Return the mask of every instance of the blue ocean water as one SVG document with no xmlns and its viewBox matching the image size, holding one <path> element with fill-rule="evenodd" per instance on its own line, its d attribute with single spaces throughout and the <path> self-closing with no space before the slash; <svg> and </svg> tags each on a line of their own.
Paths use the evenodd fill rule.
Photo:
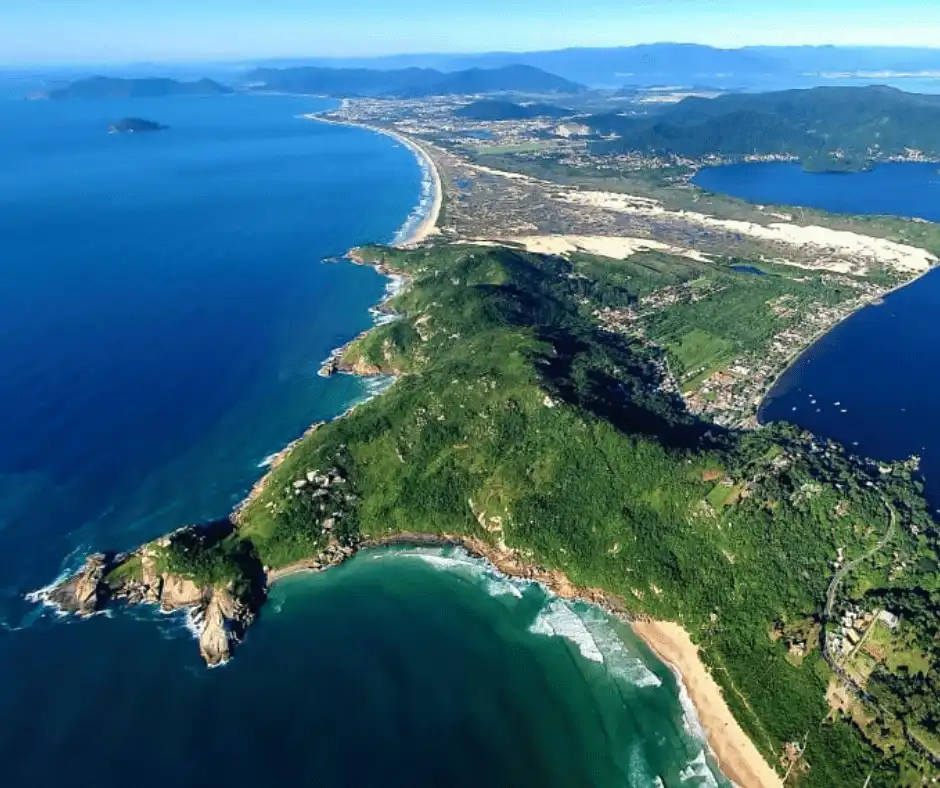
<svg viewBox="0 0 940 788">
<path fill-rule="evenodd" d="M 940 271 L 933 271 L 906 287 L 888 295 L 883 304 L 865 308 L 821 338 L 782 376 L 763 404 L 760 415 L 763 421 L 787 421 L 837 440 L 858 454 L 884 460 L 905 459 L 914 454 L 921 455 L 927 495 L 933 506 L 940 509 L 940 421 L 935 417 L 940 395 Z M 817 174 L 803 172 L 798 164 L 762 163 L 713 168 L 700 171 L 694 182 L 701 187 L 756 202 L 804 206 L 857 214 L 886 214 L 940 221 L 940 179 L 936 164 L 906 163 L 879 165 L 871 173 Z"/>
<path fill-rule="evenodd" d="M 860 173 L 812 173 L 804 171 L 799 163 L 767 162 L 738 164 L 703 168 L 693 177 L 693 183 L 703 189 L 726 194 L 755 203 L 812 207 L 832 212 L 875 215 L 879 214 L 921 218 L 934 221 L 940 220 L 940 175 L 937 164 L 901 162 L 877 165 L 872 171 Z"/>
<path fill-rule="evenodd" d="M 325 575 L 292 577 L 277 586 L 232 663 L 211 672 L 203 666 L 183 615 L 165 616 L 149 608 L 118 609 L 85 621 L 57 618 L 22 597 L 77 564 L 87 551 L 134 546 L 178 526 L 225 515 L 262 472 L 259 464 L 314 421 L 334 416 L 368 393 L 354 377 L 319 378 L 315 372 L 327 353 L 365 327 L 386 283 L 370 269 L 325 260 L 359 243 L 392 240 L 422 194 L 422 173 L 411 153 L 387 137 L 299 118 L 327 103 L 307 98 L 234 96 L 129 102 L 51 103 L 0 102 L 0 596 L 0 784 L 7 786 L 124 785 L 291 784 L 326 786 L 645 786 L 722 786 L 674 678 L 626 628 L 589 607 L 554 600 L 538 587 L 510 583 L 463 554 L 445 550 L 372 551 Z M 107 125 L 122 116 L 142 116 L 172 127 L 153 135 L 108 136 Z"/>
</svg>

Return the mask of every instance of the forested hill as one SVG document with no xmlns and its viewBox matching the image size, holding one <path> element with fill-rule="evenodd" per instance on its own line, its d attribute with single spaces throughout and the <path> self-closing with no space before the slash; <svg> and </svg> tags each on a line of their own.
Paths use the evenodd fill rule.
<svg viewBox="0 0 940 788">
<path fill-rule="evenodd" d="M 413 98 L 437 95 L 465 95 L 514 91 L 523 92 L 550 93 L 575 92 L 581 89 L 580 85 L 533 67 L 518 65 L 491 69 L 475 68 L 447 73 L 427 68 L 412 68 L 393 70 L 353 69 L 306 67 L 280 69 L 272 68 L 257 69 L 247 75 L 247 79 L 263 84 L 265 88 L 282 91 L 345 97 L 378 96 Z"/>
<path fill-rule="evenodd" d="M 519 104 L 515 102 L 491 99 L 483 99 L 471 103 L 454 112 L 457 116 L 468 119 L 482 121 L 521 120 L 540 118 L 561 118 L 573 115 L 575 111 L 550 104 L 537 103 L 527 104 Z"/>
<path fill-rule="evenodd" d="M 710 154 L 733 156 L 752 154 L 793 154 L 804 158 L 838 150 L 857 157 L 876 157 L 903 153 L 910 148 L 940 156 L 940 96 L 907 93 L 888 86 L 871 86 L 867 87 L 830 87 L 751 94 L 730 94 L 711 99 L 692 97 L 658 113 L 642 116 L 625 116 L 611 113 L 594 116 L 584 121 L 601 135 L 617 134 L 618 138 L 599 144 L 606 151 L 644 151 L 698 157 Z"/>
<path fill-rule="evenodd" d="M 544 257 L 513 249 L 448 244 L 408 251 L 382 248 L 359 249 L 358 259 L 411 277 L 411 286 L 389 302 L 399 316 L 355 340 L 328 367 L 364 374 L 398 373 L 400 379 L 386 393 L 305 436 L 225 529 L 184 529 L 134 552 L 95 563 L 69 586 L 93 609 L 108 598 L 153 599 L 156 569 L 189 581 L 202 597 L 237 595 L 249 606 L 265 572 L 301 564 L 323 569 L 369 542 L 415 533 L 468 540 L 533 567 L 562 571 L 575 585 L 613 595 L 632 611 L 682 623 L 698 641 L 731 709 L 770 763 L 792 771 L 806 788 L 920 786 L 929 768 L 923 748 L 940 750 L 940 636 L 937 531 L 910 471 L 900 464 L 882 469 L 785 425 L 746 431 L 724 430 L 692 416 L 665 382 L 664 352 L 645 337 L 615 332 L 599 321 L 606 310 L 629 310 L 645 297 L 713 292 L 709 315 L 732 315 L 744 324 L 768 321 L 771 280 L 735 271 L 730 260 L 699 262 L 646 255 L 618 261 L 581 255 Z M 854 570 L 843 577 L 835 611 L 891 612 L 901 617 L 892 630 L 876 624 L 866 634 L 878 647 L 863 655 L 867 703 L 844 687 L 821 648 L 822 633 L 837 634 L 828 614 L 827 591 L 840 566 Z M 826 700 L 833 691 L 848 692 L 840 702 Z M 799 283 L 800 287 L 825 286 L 820 278 Z M 689 321 L 689 310 L 678 309 L 673 319 Z"/>
<path fill-rule="evenodd" d="M 148 98 L 182 95 L 207 95 L 233 93 L 231 88 L 209 79 L 185 82 L 167 78 L 147 78 L 127 79 L 98 76 L 76 81 L 66 87 L 50 91 L 44 96 L 51 99 L 103 99 Z"/>
</svg>

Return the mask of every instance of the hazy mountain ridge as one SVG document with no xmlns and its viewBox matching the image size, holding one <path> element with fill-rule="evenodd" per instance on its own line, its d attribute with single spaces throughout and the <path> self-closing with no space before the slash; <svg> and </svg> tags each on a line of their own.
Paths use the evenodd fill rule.
<svg viewBox="0 0 940 788">
<path fill-rule="evenodd" d="M 580 85 L 533 67 L 523 64 L 490 69 L 476 68 L 446 73 L 434 69 L 413 67 L 386 71 L 362 68 L 349 69 L 316 67 L 305 67 L 278 69 L 270 68 L 257 69 L 247 74 L 247 79 L 273 90 L 335 96 L 378 96 L 415 98 L 436 95 L 455 95 L 510 91 L 553 92 L 575 92 L 582 89 Z"/>
<path fill-rule="evenodd" d="M 163 97 L 173 95 L 215 95 L 232 93 L 233 89 L 210 79 L 204 79 L 188 82 L 183 82 L 167 78 L 143 78 L 131 79 L 97 76 L 73 82 L 67 86 L 45 92 L 40 96 L 56 100 L 77 98 L 86 99 L 140 98 Z"/>
<path fill-rule="evenodd" d="M 358 58 L 317 58 L 271 61 L 270 65 L 345 68 L 395 69 L 418 68 L 452 71 L 483 67 L 492 68 L 513 64 L 521 64 L 543 69 L 569 80 L 597 87 L 617 87 L 626 83 L 649 85 L 678 82 L 685 85 L 719 77 L 725 80 L 791 80 L 819 73 L 900 72 L 940 71 L 940 49 L 895 47 L 767 46 L 724 49 L 703 45 L 664 42 L 612 48 L 575 48 L 530 52 L 488 52 L 469 54 L 426 53 Z"/>
</svg>

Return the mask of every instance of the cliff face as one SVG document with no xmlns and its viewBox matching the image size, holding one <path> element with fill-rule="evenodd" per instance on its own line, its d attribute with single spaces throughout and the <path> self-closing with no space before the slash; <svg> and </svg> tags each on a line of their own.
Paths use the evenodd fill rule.
<svg viewBox="0 0 940 788">
<path fill-rule="evenodd" d="M 105 554 L 95 554 L 87 557 L 85 566 L 75 575 L 54 588 L 48 595 L 49 602 L 66 611 L 83 616 L 91 615 L 105 605 L 109 596 L 107 587 L 103 585 L 102 580 L 106 572 L 110 567 L 110 560 Z"/>
<path fill-rule="evenodd" d="M 105 608 L 112 602 L 121 601 L 127 604 L 157 604 L 163 611 L 190 610 L 200 632 L 199 638 L 200 652 L 208 665 L 217 665 L 229 660 L 234 645 L 254 618 L 258 600 L 253 600 L 248 591 L 240 595 L 230 587 L 201 586 L 191 579 L 160 570 L 157 559 L 158 543 L 143 546 L 132 553 L 115 556 L 96 554 L 89 557 L 81 570 L 51 590 L 45 600 L 65 612 L 87 617 Z"/>
<path fill-rule="evenodd" d="M 230 658 L 233 644 L 238 638 L 239 632 L 254 616 L 245 604 L 226 589 L 214 589 L 208 601 L 202 611 L 201 632 L 199 640 L 200 652 L 207 664 L 211 666 L 223 663 Z"/>
</svg>

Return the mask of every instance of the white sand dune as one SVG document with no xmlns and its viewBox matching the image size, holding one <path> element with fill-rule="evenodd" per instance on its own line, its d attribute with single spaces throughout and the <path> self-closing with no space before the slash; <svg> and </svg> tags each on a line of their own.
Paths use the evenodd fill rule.
<svg viewBox="0 0 940 788">
<path fill-rule="evenodd" d="M 648 239 L 622 236 L 548 235 L 533 235 L 502 238 L 499 242 L 512 243 L 521 245 L 530 252 L 558 255 L 564 255 L 574 252 L 582 252 L 622 260 L 643 251 L 660 251 L 677 256 L 683 256 L 701 262 L 709 262 L 709 258 L 700 252 Z"/>
<path fill-rule="evenodd" d="M 570 203 L 653 217 L 673 216 L 684 221 L 757 239 L 800 248 L 804 253 L 808 247 L 821 255 L 836 255 L 854 258 L 862 263 L 877 264 L 892 267 L 902 271 L 916 273 L 925 271 L 938 262 L 938 258 L 925 250 L 905 244 L 842 230 L 836 230 L 814 225 L 804 226 L 777 221 L 766 226 L 751 222 L 715 218 L 704 214 L 686 211 L 668 211 L 653 201 L 624 194 L 596 191 L 564 191 L 557 194 L 556 198 Z M 799 266 L 810 268 L 814 267 L 846 272 L 852 269 L 843 262 L 821 259 L 816 266 L 803 262 Z M 791 261 L 777 260 L 783 264 Z"/>
</svg>

